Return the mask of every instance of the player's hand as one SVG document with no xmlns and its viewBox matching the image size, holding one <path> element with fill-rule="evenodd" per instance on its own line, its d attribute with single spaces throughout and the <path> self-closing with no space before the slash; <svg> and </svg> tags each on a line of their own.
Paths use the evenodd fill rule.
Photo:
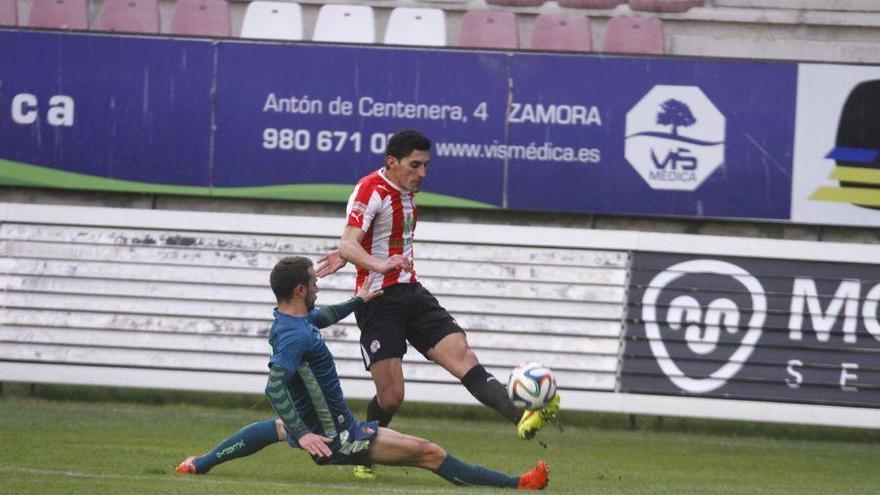
<svg viewBox="0 0 880 495">
<path fill-rule="evenodd" d="M 333 454 L 328 444 L 333 443 L 331 439 L 309 432 L 298 439 L 298 443 L 303 450 L 307 451 L 310 455 L 320 457 L 329 457 Z"/>
<path fill-rule="evenodd" d="M 366 303 L 377 297 L 383 295 L 384 291 L 380 289 L 376 291 L 370 292 L 370 288 L 375 275 L 372 273 L 367 276 L 365 280 L 358 289 L 355 296 L 362 299 L 364 303 Z"/>
<path fill-rule="evenodd" d="M 320 258 L 315 272 L 317 277 L 320 278 L 330 275 L 336 272 L 347 264 L 346 260 L 340 255 L 339 249 L 335 249 Z"/>
<path fill-rule="evenodd" d="M 410 259 L 400 254 L 396 254 L 389 257 L 385 262 L 380 273 L 386 273 L 399 270 L 410 272 L 412 271 L 412 263 Z"/>
</svg>

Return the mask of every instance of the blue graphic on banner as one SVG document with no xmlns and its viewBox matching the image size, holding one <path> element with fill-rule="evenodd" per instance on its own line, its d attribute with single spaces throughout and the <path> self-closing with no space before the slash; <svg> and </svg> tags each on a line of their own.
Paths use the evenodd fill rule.
<svg viewBox="0 0 880 495">
<path fill-rule="evenodd" d="M 432 163 L 421 202 L 438 205 L 675 216 L 789 219 L 797 68 L 796 64 L 417 49 L 212 40 L 121 37 L 100 34 L 0 31 L 0 184 L 289 199 L 344 200 L 356 180 L 383 165 L 383 153 L 389 134 L 403 128 L 419 129 L 433 139 Z"/>
</svg>

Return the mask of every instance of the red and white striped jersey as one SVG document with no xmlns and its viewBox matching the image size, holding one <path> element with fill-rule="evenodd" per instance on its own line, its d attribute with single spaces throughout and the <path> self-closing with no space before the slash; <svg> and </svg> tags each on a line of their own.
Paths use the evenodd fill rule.
<svg viewBox="0 0 880 495">
<path fill-rule="evenodd" d="M 413 261 L 413 247 L 414 233 L 418 216 L 413 193 L 402 189 L 385 177 L 384 169 L 380 169 L 362 178 L 354 188 L 347 205 L 347 225 L 359 228 L 366 233 L 361 243 L 366 252 L 379 259 L 384 260 L 395 254 L 401 254 Z M 414 264 L 412 273 L 398 270 L 374 277 L 371 289 L 376 290 L 400 283 L 413 283 L 417 281 Z M 368 274 L 367 270 L 358 267 L 357 274 L 356 288 L 361 285 Z"/>
</svg>

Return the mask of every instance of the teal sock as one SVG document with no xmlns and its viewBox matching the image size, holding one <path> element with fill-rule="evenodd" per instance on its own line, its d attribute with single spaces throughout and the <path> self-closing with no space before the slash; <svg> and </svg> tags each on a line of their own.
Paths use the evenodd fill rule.
<svg viewBox="0 0 880 495">
<path fill-rule="evenodd" d="M 469 464 L 462 461 L 447 453 L 447 456 L 439 467 L 435 473 L 456 485 L 474 485 L 483 486 L 506 487 L 514 488 L 518 487 L 519 476 L 514 477 L 476 465 Z"/>
<path fill-rule="evenodd" d="M 279 441 L 275 421 L 272 419 L 253 423 L 243 428 L 230 437 L 224 440 L 208 453 L 195 459 L 193 463 L 200 474 L 206 473 L 216 465 L 233 459 L 248 456 L 267 446 Z"/>
</svg>

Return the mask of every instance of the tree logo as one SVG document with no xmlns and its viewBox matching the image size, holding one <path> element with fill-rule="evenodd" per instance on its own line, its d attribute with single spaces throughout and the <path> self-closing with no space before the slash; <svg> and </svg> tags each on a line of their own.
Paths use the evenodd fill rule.
<svg viewBox="0 0 880 495">
<path fill-rule="evenodd" d="M 653 189 L 691 191 L 697 189 L 713 172 L 724 164 L 726 119 L 699 87 L 658 85 L 651 89 L 627 114 L 625 156 L 630 164 Z"/>
</svg>

